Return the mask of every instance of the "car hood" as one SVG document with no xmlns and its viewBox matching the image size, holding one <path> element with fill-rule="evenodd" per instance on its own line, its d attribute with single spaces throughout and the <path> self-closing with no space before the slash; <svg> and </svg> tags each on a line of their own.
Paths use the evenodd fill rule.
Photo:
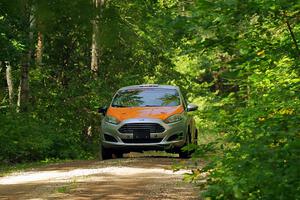
<svg viewBox="0 0 300 200">
<path fill-rule="evenodd" d="M 154 118 L 164 120 L 170 116 L 179 113 L 183 112 L 184 110 L 182 106 L 173 106 L 171 107 L 128 107 L 124 108 L 116 107 L 110 107 L 107 112 L 108 115 L 115 117 L 120 121 L 136 118 Z"/>
</svg>

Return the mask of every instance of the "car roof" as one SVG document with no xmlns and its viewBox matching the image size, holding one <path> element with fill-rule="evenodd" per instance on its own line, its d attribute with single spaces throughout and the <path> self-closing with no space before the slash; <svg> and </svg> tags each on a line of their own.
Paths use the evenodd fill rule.
<svg viewBox="0 0 300 200">
<path fill-rule="evenodd" d="M 123 87 L 119 89 L 119 91 L 123 90 L 132 89 L 149 88 L 155 88 L 170 89 L 174 89 L 179 90 L 179 87 L 170 85 L 166 85 L 152 84 L 144 84 L 140 85 L 135 85 Z"/>
</svg>

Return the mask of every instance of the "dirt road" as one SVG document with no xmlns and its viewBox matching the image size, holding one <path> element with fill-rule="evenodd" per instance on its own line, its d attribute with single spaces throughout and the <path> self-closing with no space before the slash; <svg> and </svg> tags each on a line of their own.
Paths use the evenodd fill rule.
<svg viewBox="0 0 300 200">
<path fill-rule="evenodd" d="M 191 184 L 182 181 L 183 175 L 188 170 L 181 170 L 174 173 L 171 167 L 174 163 L 178 163 L 183 161 L 178 158 L 170 157 L 137 156 L 131 157 L 130 155 L 124 158 L 101 161 L 77 161 L 61 164 L 54 164 L 0 178 L 0 199 L 30 199 L 34 200 L 43 199 L 76 199 L 80 200 L 91 199 L 141 200 L 145 199 L 178 199 L 182 200 L 199 199 L 197 189 Z"/>
</svg>

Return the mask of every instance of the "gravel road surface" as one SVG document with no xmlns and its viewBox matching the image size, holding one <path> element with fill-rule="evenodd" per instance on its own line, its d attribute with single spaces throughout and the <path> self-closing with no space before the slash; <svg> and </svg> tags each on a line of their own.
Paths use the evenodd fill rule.
<svg viewBox="0 0 300 200">
<path fill-rule="evenodd" d="M 185 173 L 189 172 L 189 170 L 182 170 L 175 172 L 172 169 L 172 165 L 188 161 L 174 157 L 160 156 L 146 156 L 137 154 L 133 155 L 129 154 L 125 158 L 100 161 L 76 161 L 59 164 L 52 164 L 45 166 L 8 175 L 4 177 L 0 177 L 0 199 L 30 199 L 34 200 L 43 199 L 65 199 L 84 200 L 88 199 L 127 200 L 173 199 L 188 200 L 199 199 L 199 193 L 193 185 L 182 180 Z"/>
</svg>

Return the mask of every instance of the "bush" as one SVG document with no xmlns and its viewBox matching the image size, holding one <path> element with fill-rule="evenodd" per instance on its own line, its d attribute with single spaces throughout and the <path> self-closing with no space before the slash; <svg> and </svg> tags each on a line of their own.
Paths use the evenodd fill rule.
<svg viewBox="0 0 300 200">
<path fill-rule="evenodd" d="M 0 141 L 1 151 L 0 160 L 6 162 L 17 162 L 38 160 L 46 157 L 53 144 L 53 129 L 46 124 L 25 114 L 8 114 L 10 113 L 0 115 L 0 127 L 1 125 L 0 136 L 1 140 Z"/>
</svg>

